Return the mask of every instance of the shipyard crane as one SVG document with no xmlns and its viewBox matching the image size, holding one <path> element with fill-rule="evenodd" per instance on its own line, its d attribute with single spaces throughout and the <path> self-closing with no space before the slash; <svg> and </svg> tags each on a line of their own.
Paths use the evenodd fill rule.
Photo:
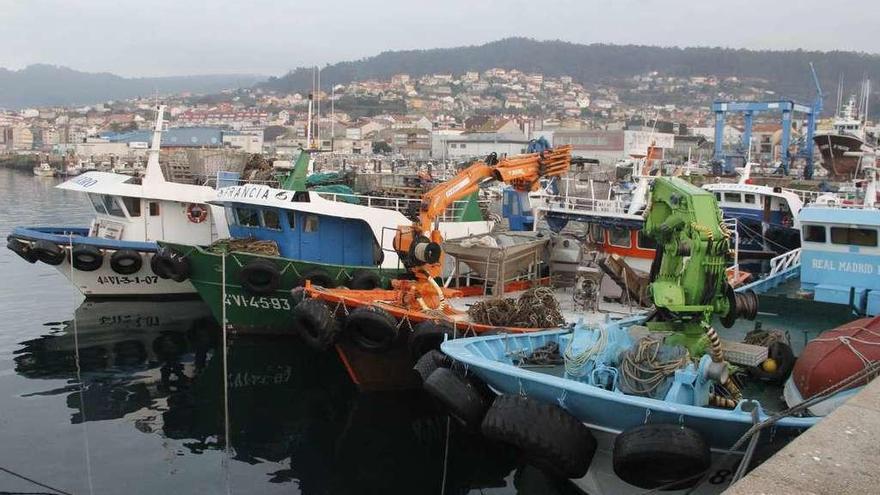
<svg viewBox="0 0 880 495">
<path fill-rule="evenodd" d="M 442 251 L 440 245 L 442 237 L 438 229 L 438 217 L 456 201 L 477 191 L 481 184 L 494 180 L 509 184 L 517 191 L 528 192 L 538 190 L 542 177 L 554 177 L 562 175 L 570 169 L 571 159 L 571 146 L 562 146 L 539 152 L 500 158 L 493 152 L 485 160 L 477 161 L 449 180 L 428 191 L 422 198 L 418 219 L 410 225 L 399 226 L 395 235 L 393 246 L 404 266 L 413 274 L 415 281 L 398 282 L 399 287 L 404 290 L 403 304 L 420 309 L 437 309 L 445 306 L 443 292 L 434 279 L 441 275 Z"/>
</svg>

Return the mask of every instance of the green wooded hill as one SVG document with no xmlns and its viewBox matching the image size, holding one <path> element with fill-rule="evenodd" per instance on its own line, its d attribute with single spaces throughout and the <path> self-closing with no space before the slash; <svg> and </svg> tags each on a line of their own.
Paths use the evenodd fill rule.
<svg viewBox="0 0 880 495">
<path fill-rule="evenodd" d="M 569 75 L 583 83 L 612 83 L 616 80 L 655 70 L 665 75 L 686 76 L 734 76 L 766 79 L 778 95 L 810 102 L 815 93 L 809 69 L 809 62 L 815 63 L 825 93 L 831 97 L 825 103 L 834 102 L 839 75 L 843 75 L 848 90 L 853 92 L 864 77 L 880 81 L 880 55 L 837 51 L 824 52 L 806 51 L 763 51 L 704 47 L 689 48 L 596 44 L 585 45 L 559 41 L 540 41 L 524 38 L 509 38 L 481 45 L 439 49 L 391 51 L 360 60 L 336 63 L 322 68 L 321 79 L 324 84 L 344 84 L 355 80 L 386 79 L 399 72 L 417 76 L 433 73 L 463 73 L 469 70 L 483 71 L 494 67 L 540 72 L 549 76 Z M 281 77 L 273 77 L 258 85 L 265 89 L 281 91 L 308 91 L 312 84 L 312 68 L 298 68 Z"/>
</svg>

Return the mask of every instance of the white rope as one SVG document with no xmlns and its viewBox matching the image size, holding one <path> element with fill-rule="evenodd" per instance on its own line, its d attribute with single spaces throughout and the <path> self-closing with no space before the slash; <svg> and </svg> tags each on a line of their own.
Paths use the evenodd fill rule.
<svg viewBox="0 0 880 495">
<path fill-rule="evenodd" d="M 84 398 L 84 383 L 82 379 L 82 371 L 80 357 L 80 351 L 78 339 L 78 329 L 76 311 L 74 308 L 73 324 L 74 345 L 75 353 L 76 374 L 79 387 L 78 391 L 80 404 L 80 410 L 82 418 L 82 424 L 84 444 L 84 452 L 89 490 L 89 494 L 94 494 L 94 490 L 92 470 L 90 456 L 90 449 L 87 423 L 86 406 L 86 402 Z M 70 280 L 74 283 L 73 250 L 72 234 L 68 235 L 70 254 Z M 76 308 L 77 298 L 75 292 L 72 292 L 73 296 L 74 306 Z"/>
<path fill-rule="evenodd" d="M 451 433 L 451 416 L 447 415 L 446 435 L 444 453 L 443 473 L 442 477 L 441 486 L 441 490 L 440 494 L 445 495 L 448 467 L 449 440 Z"/>
<path fill-rule="evenodd" d="M 584 369 L 589 361 L 596 356 L 604 351 L 608 342 L 608 334 L 603 325 L 599 325 L 594 331 L 598 332 L 598 337 L 595 343 L 580 353 L 576 354 L 574 352 L 575 335 L 577 330 L 577 325 L 571 335 L 569 342 L 564 351 L 563 355 L 566 373 L 571 376 L 576 377 L 581 377 L 586 373 Z"/>
</svg>

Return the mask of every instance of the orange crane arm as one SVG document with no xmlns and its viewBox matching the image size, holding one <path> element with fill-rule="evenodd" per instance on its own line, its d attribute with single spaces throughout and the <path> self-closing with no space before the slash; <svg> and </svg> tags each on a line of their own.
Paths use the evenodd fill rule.
<svg viewBox="0 0 880 495">
<path fill-rule="evenodd" d="M 519 191 L 535 191 L 539 186 L 539 178 L 546 176 L 561 176 L 569 170 L 571 159 L 571 146 L 562 146 L 540 153 L 523 154 L 501 159 L 497 164 L 491 165 L 481 161 L 476 162 L 449 180 L 435 187 L 423 196 L 419 216 L 418 229 L 422 232 L 432 231 L 434 221 L 442 212 L 456 201 L 477 191 L 480 184 L 490 178 L 499 181 L 510 184 Z"/>
</svg>

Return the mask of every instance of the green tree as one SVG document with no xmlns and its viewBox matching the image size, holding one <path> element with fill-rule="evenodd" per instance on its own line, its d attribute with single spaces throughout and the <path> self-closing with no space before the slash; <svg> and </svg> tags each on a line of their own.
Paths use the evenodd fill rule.
<svg viewBox="0 0 880 495">
<path fill-rule="evenodd" d="M 384 154 L 391 153 L 392 149 L 390 145 L 385 141 L 374 141 L 372 144 L 372 149 L 373 153 L 378 154 Z"/>
</svg>

